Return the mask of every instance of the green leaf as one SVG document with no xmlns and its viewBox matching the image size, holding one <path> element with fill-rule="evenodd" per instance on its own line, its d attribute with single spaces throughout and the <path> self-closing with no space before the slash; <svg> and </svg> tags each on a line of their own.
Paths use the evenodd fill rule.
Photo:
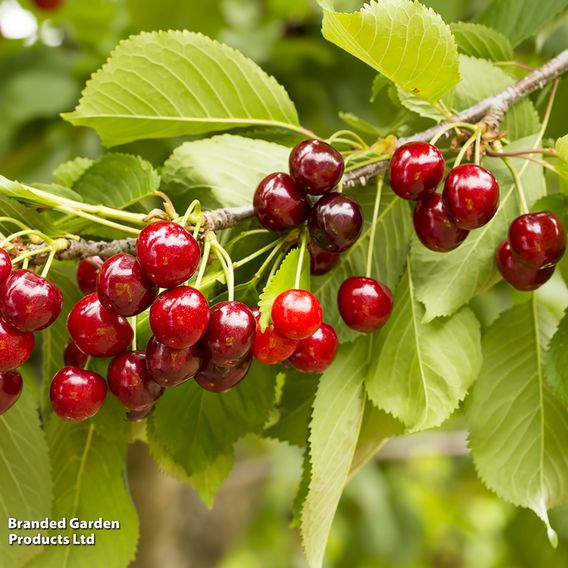
<svg viewBox="0 0 568 568">
<path fill-rule="evenodd" d="M 508 38 L 495 30 L 489 27 L 480 24 L 468 22 L 456 22 L 449 25 L 453 34 L 460 52 L 473 57 L 495 61 L 503 62 L 512 60 L 514 56 L 512 46 Z"/>
<path fill-rule="evenodd" d="M 530 508 L 546 523 L 550 540 L 554 543 L 557 538 L 548 521 L 547 509 L 568 502 L 568 444 L 568 414 L 552 393 L 546 381 L 543 360 L 548 343 L 557 323 L 555 317 L 544 306 L 539 305 L 534 293 L 527 302 L 513 307 L 499 317 L 486 333 L 483 342 L 483 366 L 481 374 L 474 387 L 467 409 L 467 416 L 470 433 L 469 443 L 478 473 L 487 486 L 501 497 L 517 505 Z"/>
<path fill-rule="evenodd" d="M 557 330 L 550 342 L 549 348 L 545 355 L 546 377 L 551 388 L 568 409 L 568 315 L 565 313 L 560 322 Z"/>
<path fill-rule="evenodd" d="M 556 140 L 555 148 L 559 155 L 562 160 L 568 163 L 568 135 L 566 135 Z"/>
<path fill-rule="evenodd" d="M 90 168 L 93 163 L 93 160 L 82 157 L 78 157 L 73 160 L 68 161 L 63 163 L 54 170 L 53 174 L 55 182 L 59 185 L 68 188 L 72 188 L 79 178 Z"/>
<path fill-rule="evenodd" d="M 396 87 L 396 95 L 402 105 L 407 109 L 417 114 L 422 117 L 431 119 L 437 122 L 443 121 L 444 117 L 440 110 L 429 101 L 422 99 L 399 87 Z"/>
<path fill-rule="evenodd" d="M 531 207 L 531 211 L 550 211 L 559 217 L 565 228 L 568 227 L 568 195 L 561 193 L 557 193 L 553 194 L 550 194 L 543 197 L 534 203 Z"/>
<path fill-rule="evenodd" d="M 325 38 L 360 59 L 404 89 L 424 99 L 435 101 L 459 81 L 458 56 L 456 44 L 449 28 L 436 13 L 420 4 L 409 0 L 384 0 L 380 2 L 373 0 L 358 12 L 346 14 L 324 9 L 322 32 Z"/>
<path fill-rule="evenodd" d="M 366 384 L 368 396 L 375 405 L 396 417 L 411 431 L 418 431 L 437 426 L 444 422 L 456 408 L 479 373 L 481 361 L 480 327 L 474 315 L 468 308 L 464 308 L 451 317 L 423 323 L 424 309 L 415 296 L 413 274 L 408 269 L 400 284 L 395 297 L 393 312 L 387 324 L 379 334 L 372 352 L 376 354 L 371 362 Z"/>
<path fill-rule="evenodd" d="M 111 146 L 145 138 L 165 138 L 191 134 L 200 134 L 251 125 L 282 127 L 298 125 L 297 113 L 285 90 L 254 63 L 239 52 L 202 35 L 185 31 L 142 33 L 120 43 L 107 62 L 90 80 L 75 111 L 64 115 L 65 119 L 77 126 L 89 126 L 96 129 L 105 145 Z"/>
<path fill-rule="evenodd" d="M 14 189 L 17 193 L 17 187 L 22 187 L 16 182 L 12 182 L 0 175 L 0 194 L 5 194 L 0 196 L 0 209 L 2 216 L 10 217 L 19 221 L 25 225 L 41 231 L 49 235 L 53 235 L 54 231 L 45 219 L 45 217 L 39 214 L 34 208 L 21 204 L 11 197 L 18 197 L 12 193 Z M 13 223 L 4 221 L 0 221 L 0 231 L 7 236 L 21 229 Z"/>
<path fill-rule="evenodd" d="M 50 515 L 52 494 L 51 474 L 46 440 L 40 425 L 39 417 L 33 395 L 28 385 L 24 385 L 22 395 L 15 405 L 0 417 L 0 445 L 1 451 L 0 484 L 1 488 L 0 499 L 0 555 L 3 565 L 16 568 L 25 564 L 41 551 L 41 547 L 9 545 L 8 536 L 11 532 L 24 537 L 30 531 L 20 531 L 8 529 L 8 517 L 24 520 L 40 519 Z"/>
<path fill-rule="evenodd" d="M 289 148 L 273 143 L 231 135 L 221 135 L 209 139 L 187 142 L 178 147 L 166 162 L 162 171 L 162 177 L 166 192 L 170 195 L 180 195 L 188 201 L 198 198 L 204 207 L 228 207 L 249 204 L 260 181 L 270 173 L 278 171 L 287 171 L 288 167 Z"/>
</svg>

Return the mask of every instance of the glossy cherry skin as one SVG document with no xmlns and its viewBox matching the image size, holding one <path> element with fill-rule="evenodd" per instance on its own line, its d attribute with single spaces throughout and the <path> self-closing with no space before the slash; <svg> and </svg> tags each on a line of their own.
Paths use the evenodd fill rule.
<svg viewBox="0 0 568 568">
<path fill-rule="evenodd" d="M 98 271 L 105 261 L 97 256 L 93 256 L 80 260 L 77 266 L 76 277 L 78 285 L 83 294 L 89 294 L 96 291 L 97 279 Z"/>
<path fill-rule="evenodd" d="M 457 227 L 449 215 L 444 205 L 443 199 L 440 194 L 435 193 L 417 202 L 414 209 L 413 220 L 416 233 L 422 244 L 431 250 L 438 252 L 448 252 L 458 247 L 465 239 L 469 233 L 469 231 Z"/>
<path fill-rule="evenodd" d="M 35 343 L 35 339 L 33 333 L 20 331 L 8 323 L 0 319 L 0 371 L 5 371 L 14 370 L 25 362 L 31 355 L 33 351 Z"/>
<path fill-rule="evenodd" d="M 150 326 L 155 337 L 159 342 L 173 349 L 184 349 L 197 343 L 206 333 L 210 319 L 210 312 L 208 303 L 204 296 L 195 288 L 187 286 L 182 286 L 166 291 L 159 295 L 150 308 Z"/>
<path fill-rule="evenodd" d="M 157 288 L 146 276 L 136 258 L 127 254 L 117 254 L 105 261 L 99 271 L 97 279 L 97 294 L 100 302 L 108 309 L 124 317 L 134 316 L 146 310 L 153 302 L 157 294 Z"/>
<path fill-rule="evenodd" d="M 321 327 L 311 336 L 303 340 L 299 341 L 297 348 L 287 361 L 296 369 L 302 372 L 309 373 L 320 373 L 327 369 L 334 359 L 338 348 L 338 339 L 335 331 L 331 325 L 323 323 Z"/>
<path fill-rule="evenodd" d="M 250 309 L 239 301 L 226 301 L 218 303 L 211 308 L 210 322 L 205 339 L 205 345 L 210 354 L 212 365 L 225 367 L 237 365 L 249 352 L 251 348 L 256 328 L 256 322 Z"/>
<path fill-rule="evenodd" d="M 272 322 L 268 325 L 264 332 L 262 332 L 259 323 L 260 317 L 255 315 L 256 325 L 256 329 L 252 345 L 251 352 L 254 358 L 266 364 L 276 364 L 288 359 L 295 350 L 298 344 L 297 340 L 290 339 L 280 335 Z"/>
<path fill-rule="evenodd" d="M 63 4 L 63 0 L 32 0 L 39 9 L 47 11 L 54 11 L 59 9 Z"/>
<path fill-rule="evenodd" d="M 99 410 L 103 404 L 106 397 L 107 389 L 106 383 L 101 376 L 93 372 L 81 369 L 77 367 L 67 366 L 62 369 L 54 376 L 50 388 L 50 400 L 55 413 L 65 420 L 72 421 L 81 421 L 93 417 Z"/>
<path fill-rule="evenodd" d="M 250 368 L 252 360 L 252 356 L 250 354 L 234 366 L 228 367 L 217 366 L 210 360 L 200 372 L 195 376 L 195 380 L 202 388 L 211 392 L 222 393 L 229 391 L 244 379 Z"/>
<path fill-rule="evenodd" d="M 116 356 L 109 365 L 107 376 L 109 389 L 122 405 L 131 410 L 141 410 L 153 405 L 162 394 L 163 388 L 152 379 L 146 363 L 146 354 L 142 351 L 127 351 Z"/>
<path fill-rule="evenodd" d="M 353 245 L 360 236 L 363 224 L 363 215 L 360 205 L 353 199 L 345 195 L 333 192 L 324 196 L 314 205 L 311 211 L 308 224 L 312 241 L 323 250 L 330 252 L 341 252 Z"/>
<path fill-rule="evenodd" d="M 144 228 L 139 235 L 137 241 L 137 257 L 145 273 L 152 282 L 162 288 L 171 288 L 183 283 L 191 277 L 197 269 L 200 258 L 200 252 L 198 243 L 189 232 L 176 223 L 165 221 L 158 221 Z"/>
<path fill-rule="evenodd" d="M 67 325 L 70 336 L 80 349 L 86 354 L 99 357 L 107 357 L 116 355 L 127 349 L 133 338 L 133 331 L 126 319 L 105 308 L 98 299 L 95 292 L 82 298 L 73 308 L 68 316 Z"/>
<path fill-rule="evenodd" d="M 339 261 L 341 256 L 340 253 L 335 253 L 324 250 L 319 247 L 314 243 L 309 243 L 308 248 L 310 256 L 310 268 L 311 274 L 318 275 L 325 274 L 335 267 L 335 266 Z"/>
<path fill-rule="evenodd" d="M 5 371 L 0 373 L 0 415 L 4 413 L 12 407 L 21 395 L 23 384 L 22 378 L 19 372 L 15 371 Z"/>
<path fill-rule="evenodd" d="M 520 262 L 513 254 L 510 245 L 508 241 L 504 241 L 498 248 L 496 254 L 496 260 L 498 268 L 502 276 L 510 285 L 519 290 L 524 291 L 536 290 L 551 278 L 555 270 L 554 266 L 550 266 L 538 269 L 529 267 Z"/>
<path fill-rule="evenodd" d="M 164 387 L 172 387 L 182 383 L 195 376 L 202 365 L 202 354 L 200 349 L 196 345 L 182 349 L 172 349 L 162 344 L 153 337 L 149 340 L 146 350 L 146 361 L 148 369 L 154 381 Z"/>
<path fill-rule="evenodd" d="M 284 231 L 300 225 L 307 219 L 309 212 L 309 206 L 304 196 L 296 186 L 295 181 L 286 173 L 273 173 L 262 180 L 256 190 L 253 202 L 255 213 L 262 226 L 269 230 L 276 231 Z"/>
<path fill-rule="evenodd" d="M 155 405 L 151 405 L 140 410 L 129 410 L 126 415 L 126 420 L 130 422 L 137 422 L 141 421 L 147 417 L 154 409 Z"/>
<path fill-rule="evenodd" d="M 519 261 L 532 268 L 541 268 L 554 265 L 562 258 L 566 247 L 566 231 L 560 219 L 550 211 L 541 211 L 534 213 L 529 213 L 516 218 L 511 224 L 509 230 L 509 242 L 513 253 Z"/>
<path fill-rule="evenodd" d="M 88 355 L 79 349 L 79 347 L 72 341 L 70 341 L 65 348 L 63 355 L 64 362 L 65 366 L 69 366 L 81 368 L 84 368 L 88 360 Z"/>
<path fill-rule="evenodd" d="M 322 319 L 323 315 L 321 306 L 317 298 L 307 290 L 295 289 L 290 289 L 280 294 L 274 301 L 271 313 L 271 318 L 277 332 L 281 335 L 287 338 L 297 340 L 305 339 L 309 337 L 319 329 L 322 323 Z"/>
<path fill-rule="evenodd" d="M 322 195 L 332 190 L 338 183 L 343 175 L 344 167 L 344 161 L 340 152 L 322 140 L 313 139 L 300 142 L 291 152 L 289 160 L 289 166 L 291 175 L 298 185 L 305 193 L 313 195 Z"/>
<path fill-rule="evenodd" d="M 389 173 L 391 187 L 396 194 L 404 199 L 411 200 L 422 199 L 435 191 L 444 176 L 445 162 L 443 156 L 436 146 L 423 142 L 412 142 L 399 147 L 395 152 L 391 160 Z"/>
<path fill-rule="evenodd" d="M 44 329 L 53 323 L 60 314 L 63 304 L 63 298 L 61 292 L 57 286 L 48 280 L 28 270 L 20 269 L 12 271 L 0 287 L 0 313 L 4 319 L 22 331 L 35 331 Z"/>
<path fill-rule="evenodd" d="M 10 255 L 3 249 L 0 249 L 0 283 L 4 282 L 10 273 L 12 269 L 12 264 Z"/>
</svg>

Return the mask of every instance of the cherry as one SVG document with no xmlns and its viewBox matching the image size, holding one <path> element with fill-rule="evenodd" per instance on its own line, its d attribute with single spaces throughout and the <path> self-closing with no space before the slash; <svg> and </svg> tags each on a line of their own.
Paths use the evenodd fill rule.
<svg viewBox="0 0 568 568">
<path fill-rule="evenodd" d="M 0 319 L 0 371 L 5 371 L 14 370 L 25 362 L 31 355 L 33 351 L 35 343 L 35 339 L 33 333 L 29 332 L 22 332 L 8 323 Z"/>
<path fill-rule="evenodd" d="M 335 331 L 331 325 L 324 323 L 314 334 L 307 338 L 300 341 L 296 349 L 289 359 L 289 363 L 296 369 L 302 372 L 311 373 L 320 373 L 327 369 L 334 359 L 338 348 L 338 339 Z"/>
<path fill-rule="evenodd" d="M 3 249 L 0 249 L 0 283 L 4 282 L 10 273 L 12 269 L 12 264 L 10 255 Z"/>
<path fill-rule="evenodd" d="M 393 298 L 391 290 L 385 285 L 374 279 L 366 277 L 355 276 L 347 278 L 342 284 L 338 293 L 338 304 L 340 315 L 348 326 L 358 331 L 365 332 L 372 332 L 385 325 L 391 315 L 393 304 Z"/>
<path fill-rule="evenodd" d="M 102 377 L 96 373 L 71 366 L 66 366 L 55 374 L 50 387 L 50 400 L 55 413 L 65 420 L 74 421 L 81 421 L 91 418 L 99 411 L 106 397 L 107 387 L 106 383 Z"/>
<path fill-rule="evenodd" d="M 141 421 L 147 417 L 154 409 L 154 404 L 144 408 L 140 410 L 129 410 L 126 415 L 126 420 L 132 422 L 137 422 Z"/>
<path fill-rule="evenodd" d="M 210 353 L 212 365 L 226 367 L 238 365 L 243 358 L 248 354 L 251 348 L 256 328 L 255 319 L 250 309 L 239 301 L 226 301 L 215 304 L 211 309 L 209 326 L 205 338 L 205 344 Z"/>
<path fill-rule="evenodd" d="M 127 254 L 117 254 L 106 260 L 99 271 L 97 279 L 97 293 L 99 300 L 107 309 L 125 317 L 137 315 L 145 310 L 151 305 L 157 294 L 157 288 L 145 275 L 139 263 L 135 257 Z"/>
<path fill-rule="evenodd" d="M 259 323 L 260 316 L 255 315 L 256 325 L 256 329 L 252 345 L 251 352 L 254 358 L 266 364 L 276 364 L 288 359 L 297 347 L 298 341 L 281 336 L 276 330 L 274 324 L 270 323 L 264 332 L 261 331 Z"/>
<path fill-rule="evenodd" d="M 88 360 L 88 355 L 79 349 L 79 347 L 72 341 L 70 341 L 65 348 L 63 355 L 64 361 L 65 366 L 71 366 L 80 368 L 84 368 Z"/>
<path fill-rule="evenodd" d="M 149 319 L 152 331 L 157 341 L 173 349 L 184 349 L 197 343 L 204 335 L 208 328 L 210 317 L 210 312 L 208 303 L 204 296 L 195 288 L 186 285 L 162 292 L 151 306 Z"/>
<path fill-rule="evenodd" d="M 248 355 L 240 362 L 236 366 L 225 367 L 216 365 L 210 360 L 200 372 L 195 376 L 195 380 L 200 387 L 211 392 L 222 393 L 229 391 L 244 379 L 250 368 L 252 360 L 252 356 Z"/>
<path fill-rule="evenodd" d="M 416 203 L 413 216 L 414 225 L 416 233 L 421 242 L 428 248 L 434 251 L 441 252 L 447 252 L 452 250 L 459 246 L 465 239 L 470 231 L 458 228 L 453 222 L 448 213 L 444 205 L 442 195 L 435 193 Z"/>
<path fill-rule="evenodd" d="M 0 312 L 4 319 L 22 331 L 34 331 L 44 329 L 53 323 L 60 314 L 63 304 L 63 298 L 61 292 L 57 286 L 48 280 L 28 270 L 20 269 L 12 272 L 0 286 Z"/>
<path fill-rule="evenodd" d="M 172 349 L 157 341 L 155 337 L 151 337 L 146 348 L 146 361 L 148 369 L 154 381 L 164 387 L 172 387 L 182 383 L 195 376 L 202 364 L 202 355 L 200 350 L 196 345 L 182 349 Z"/>
<path fill-rule="evenodd" d="M 482 167 L 474 164 L 462 164 L 451 170 L 446 179 L 443 194 L 444 204 L 453 221 L 459 228 L 471 230 L 479 228 L 489 222 L 497 211 L 499 199 L 499 186 L 494 176 L 488 171 Z"/>
<path fill-rule="evenodd" d="M 15 371 L 5 371 L 0 373 L 0 415 L 4 413 L 11 408 L 21 395 L 23 384 L 22 378 L 19 372 Z"/>
<path fill-rule="evenodd" d="M 305 193 L 313 195 L 322 195 L 328 192 L 336 186 L 342 177 L 344 169 L 344 161 L 340 152 L 322 140 L 314 139 L 300 142 L 291 152 L 289 160 L 289 166 L 291 175 L 299 186 Z"/>
<path fill-rule="evenodd" d="M 503 241 L 497 250 L 496 257 L 497 265 L 500 272 L 503 277 L 510 285 L 519 290 L 525 291 L 529 291 L 537 289 L 550 279 L 554 272 L 554 266 L 549 266 L 538 269 L 528 267 L 515 258 L 508 241 Z"/>
<path fill-rule="evenodd" d="M 320 328 L 323 316 L 321 306 L 317 298 L 307 290 L 295 289 L 290 289 L 280 294 L 275 300 L 273 304 L 271 315 L 276 331 L 281 335 L 287 338 L 292 339 L 299 340 L 308 338 Z"/>
<path fill-rule="evenodd" d="M 33 0 L 38 8 L 47 11 L 54 11 L 59 9 L 63 5 L 63 0 Z"/>
<path fill-rule="evenodd" d="M 562 258 L 566 247 L 566 232 L 560 219 L 550 211 L 541 211 L 534 213 L 529 213 L 516 218 L 511 224 L 509 230 L 509 242 L 512 251 L 519 261 L 531 268 L 541 268 L 554 265 Z"/>
<path fill-rule="evenodd" d="M 79 288 L 85 294 L 89 294 L 96 291 L 97 276 L 100 268 L 103 264 L 103 259 L 97 256 L 92 256 L 85 259 L 80 260 L 77 266 L 76 277 Z"/>
<path fill-rule="evenodd" d="M 314 243 L 309 242 L 308 249 L 310 256 L 310 270 L 313 275 L 321 275 L 330 271 L 339 261 L 341 256 L 339 253 L 329 252 L 320 248 Z"/>
<path fill-rule="evenodd" d="M 110 363 L 107 374 L 109 389 L 122 405 L 131 410 L 141 410 L 153 405 L 162 394 L 163 388 L 152 379 L 146 363 L 146 354 L 142 351 L 127 351 L 116 356 Z"/>
<path fill-rule="evenodd" d="M 353 199 L 345 195 L 336 192 L 325 195 L 312 208 L 308 222 L 311 238 L 321 249 L 330 252 L 341 252 L 353 245 L 360 235 L 363 224 L 363 215 L 360 205 Z"/>
<path fill-rule="evenodd" d="M 273 231 L 283 231 L 300 225 L 307 219 L 309 212 L 309 205 L 291 177 L 284 173 L 275 173 L 263 178 L 256 190 L 253 203 L 256 216 L 263 227 Z"/>
<path fill-rule="evenodd" d="M 70 336 L 80 349 L 86 354 L 99 357 L 107 357 L 116 355 L 127 349 L 133 338 L 133 331 L 126 319 L 105 308 L 98 299 L 95 292 L 84 297 L 72 308 L 67 320 L 67 325 Z"/>
<path fill-rule="evenodd" d="M 409 200 L 422 199 L 433 193 L 443 177 L 445 168 L 445 162 L 443 156 L 436 146 L 423 142 L 412 142 L 403 145 L 396 150 L 390 162 L 390 186 L 398 196 Z"/>
<path fill-rule="evenodd" d="M 166 221 L 158 221 L 149 225 L 142 230 L 137 239 L 137 257 L 144 271 L 151 281 L 161 288 L 172 288 L 189 279 L 194 273 L 199 263 L 200 255 L 199 245 L 192 235 L 179 225 L 175 223 Z"/>
</svg>

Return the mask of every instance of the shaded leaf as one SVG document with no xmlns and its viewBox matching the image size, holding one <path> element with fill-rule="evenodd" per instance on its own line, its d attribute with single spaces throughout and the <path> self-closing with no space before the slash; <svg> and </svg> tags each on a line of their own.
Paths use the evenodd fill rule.
<svg viewBox="0 0 568 568">
<path fill-rule="evenodd" d="M 513 60 L 513 48 L 508 38 L 494 29 L 480 24 L 469 22 L 456 22 L 449 25 L 453 34 L 460 52 L 473 57 L 501 62 Z"/>
<path fill-rule="evenodd" d="M 53 175 L 56 183 L 64 187 L 72 188 L 75 183 L 87 170 L 93 163 L 93 160 L 82 157 L 78 157 L 73 160 L 68 161 L 63 163 L 54 170 Z"/>
</svg>

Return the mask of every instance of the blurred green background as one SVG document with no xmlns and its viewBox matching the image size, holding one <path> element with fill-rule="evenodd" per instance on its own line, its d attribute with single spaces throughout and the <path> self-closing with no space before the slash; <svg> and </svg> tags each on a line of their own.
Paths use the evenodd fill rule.
<svg viewBox="0 0 568 568">
<path fill-rule="evenodd" d="M 115 44 L 132 33 L 161 29 L 187 29 L 208 34 L 241 50 L 271 73 L 287 88 L 306 126 L 324 136 L 351 123 L 370 138 L 393 132 L 401 135 L 428 125 L 421 119 L 401 121 L 401 111 L 388 88 L 371 101 L 371 86 L 375 72 L 328 43 L 320 35 L 321 14 L 314 0 L 67 0 L 58 12 L 42 12 L 30 1 L 0 0 L 0 174 L 25 181 L 50 181 L 52 170 L 62 162 L 79 155 L 95 158 L 104 151 L 92 130 L 75 128 L 59 119 L 58 113 L 74 108 L 86 79 L 102 64 Z M 532 513 L 509 506 L 487 491 L 477 479 L 466 446 L 459 412 L 444 431 L 391 441 L 348 485 L 332 529 L 325 565 L 330 567 L 551 568 L 568 566 L 568 508 L 552 513 L 561 541 L 556 552 L 549 546 L 543 526 Z M 191 490 L 158 472 L 141 444 L 133 446 L 129 462 L 132 493 L 141 514 L 142 534 L 136 566 L 251 568 L 304 566 L 297 529 L 289 528 L 291 506 L 298 483 L 302 457 L 300 449 L 250 438 L 241 443 L 236 469 L 225 484 L 212 511 L 208 511 Z M 518 49 L 519 59 L 535 65 L 568 44 L 568 18 L 564 17 Z M 485 9 L 491 0 L 432 0 L 426 1 L 448 22 L 473 19 Z M 113 150 L 138 153 L 159 166 L 180 140 L 142 142 Z M 555 112 L 564 112 L 568 101 L 568 82 L 562 81 Z M 339 0 L 338 5 L 348 10 L 362 5 L 361 1 Z M 482 314 L 492 305 L 487 301 L 478 310 Z"/>
</svg>

